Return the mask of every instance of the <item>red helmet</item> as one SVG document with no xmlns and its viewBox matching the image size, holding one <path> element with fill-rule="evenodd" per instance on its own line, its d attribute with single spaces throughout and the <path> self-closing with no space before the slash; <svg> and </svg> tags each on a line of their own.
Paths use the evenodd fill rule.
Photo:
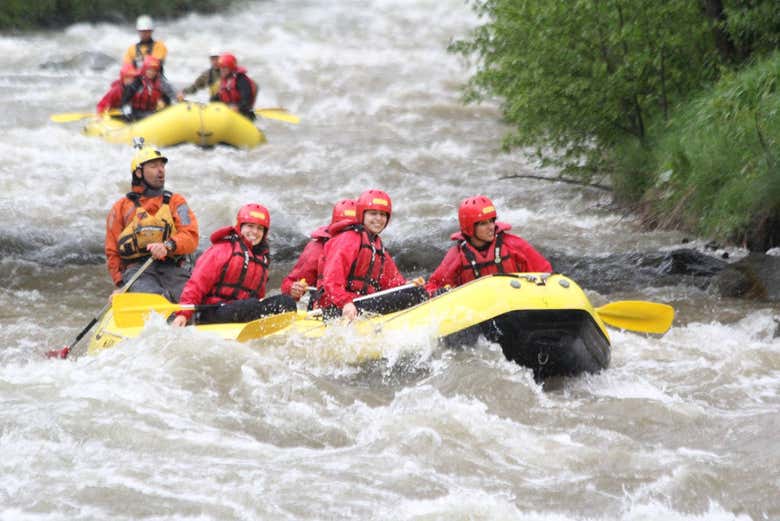
<svg viewBox="0 0 780 521">
<path fill-rule="evenodd" d="M 155 69 L 159 71 L 161 66 L 160 61 L 158 58 L 152 55 L 147 55 L 144 59 L 142 66 L 143 70 L 151 69 Z"/>
<path fill-rule="evenodd" d="M 266 207 L 256 203 L 250 203 L 241 207 L 237 213 L 236 222 L 236 230 L 240 232 L 241 226 L 246 223 L 253 223 L 264 227 L 267 234 L 270 227 L 270 215 Z"/>
<path fill-rule="evenodd" d="M 223 67 L 232 70 L 237 70 L 237 62 L 236 57 L 232 54 L 228 53 L 224 53 L 219 56 L 218 65 L 221 69 Z"/>
<path fill-rule="evenodd" d="M 130 62 L 123 65 L 120 70 L 120 80 L 128 77 L 134 77 L 138 75 L 138 70 L 134 66 L 132 62 Z"/>
<path fill-rule="evenodd" d="M 481 195 L 467 198 L 461 202 L 458 212 L 458 216 L 461 232 L 467 236 L 473 236 L 474 232 L 474 227 L 476 223 L 496 218 L 497 214 L 494 206 L 492 202 L 488 197 Z"/>
<path fill-rule="evenodd" d="M 365 211 L 370 210 L 376 210 L 388 213 L 388 224 L 392 211 L 392 203 L 388 194 L 380 190 L 372 189 L 364 192 L 360 195 L 356 202 L 356 222 L 362 224 Z"/>
<path fill-rule="evenodd" d="M 331 224 L 341 221 L 349 220 L 354 221 L 356 217 L 356 201 L 352 199 L 344 199 L 337 202 L 333 207 Z"/>
</svg>

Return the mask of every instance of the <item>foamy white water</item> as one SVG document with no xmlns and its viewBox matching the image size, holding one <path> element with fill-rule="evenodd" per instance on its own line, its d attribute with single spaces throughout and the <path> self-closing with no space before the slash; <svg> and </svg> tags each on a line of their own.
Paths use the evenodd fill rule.
<svg viewBox="0 0 780 521">
<path fill-rule="evenodd" d="M 0 38 L 0 108 L 4 116 L 0 175 L 0 519 L 323 519 L 738 520 L 780 519 L 778 453 L 780 350 L 777 306 L 719 300 L 692 288 L 650 288 L 629 296 L 591 295 L 596 303 L 627 297 L 670 302 L 679 311 L 676 325 L 663 339 L 613 331 L 613 367 L 600 374 L 539 386 L 528 371 L 505 360 L 499 347 L 485 342 L 463 351 L 446 351 L 420 335 L 366 347 L 339 330 L 316 344 L 295 338 L 240 345 L 153 322 L 140 337 L 104 354 L 61 362 L 41 359 L 41 352 L 69 343 L 103 305 L 111 287 L 102 259 L 104 218 L 112 202 L 128 189 L 130 149 L 80 136 L 79 125 L 49 123 L 52 112 L 90 111 L 118 71 L 118 66 L 95 72 L 86 65 L 42 69 L 46 62 L 62 62 L 86 51 L 118 57 L 135 38 L 133 27 L 79 24 L 62 31 Z M 203 236 L 231 221 L 239 205 L 256 199 L 271 209 L 274 287 L 290 266 L 307 233 L 327 220 L 332 202 L 375 186 L 391 193 L 395 212 L 385 240 L 392 251 L 443 250 L 456 226 L 456 204 L 467 195 L 484 192 L 496 201 L 501 217 L 541 249 L 585 256 L 675 247 L 683 237 L 673 233 L 639 233 L 633 221 L 601 209 L 606 196 L 566 185 L 498 179 L 516 173 L 544 174 L 520 152 L 500 153 L 501 124 L 496 104 L 461 107 L 458 88 L 468 76 L 467 65 L 444 51 L 449 39 L 463 36 L 478 20 L 461 1 L 290 2 L 262 2 L 214 16 L 195 15 L 159 24 L 156 35 L 169 45 L 168 77 L 181 87 L 204 69 L 211 46 L 235 52 L 261 86 L 257 106 L 284 106 L 303 119 L 299 126 L 260 120 L 270 144 L 250 151 L 183 146 L 169 149 L 168 187 L 185 194 L 200 220 Z M 383 362 L 353 364 L 363 350 L 378 348 L 387 356 Z"/>
</svg>

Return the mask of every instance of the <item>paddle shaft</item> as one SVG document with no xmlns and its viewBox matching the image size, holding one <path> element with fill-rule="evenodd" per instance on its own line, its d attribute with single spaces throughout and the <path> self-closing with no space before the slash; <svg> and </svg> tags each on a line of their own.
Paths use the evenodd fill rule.
<svg viewBox="0 0 780 521">
<path fill-rule="evenodd" d="M 71 344 L 60 350 L 47 352 L 47 357 L 67 358 L 68 354 L 75 346 L 92 328 L 108 310 L 111 306 L 111 302 L 107 302 L 96 316 L 92 318 L 85 328 L 79 333 Z M 117 292 L 119 293 L 125 293 L 154 261 L 154 257 L 150 257 Z"/>
<path fill-rule="evenodd" d="M 352 302 L 355 303 L 368 300 L 409 288 L 417 286 L 414 282 L 411 282 L 406 284 L 399 286 L 376 292 L 366 295 L 354 298 Z"/>
<path fill-rule="evenodd" d="M 111 116 L 122 115 L 121 111 L 117 109 L 112 109 L 103 113 L 93 113 L 89 112 L 81 113 L 60 113 L 51 115 L 49 120 L 59 123 L 64 123 L 76 121 L 89 118 L 100 118 L 102 114 Z"/>
</svg>

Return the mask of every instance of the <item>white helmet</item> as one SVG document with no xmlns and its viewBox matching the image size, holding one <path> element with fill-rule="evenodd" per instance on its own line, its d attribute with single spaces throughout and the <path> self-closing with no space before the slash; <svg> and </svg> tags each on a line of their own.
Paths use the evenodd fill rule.
<svg viewBox="0 0 780 521">
<path fill-rule="evenodd" d="M 221 51 L 214 47 L 212 47 L 209 51 L 209 57 L 217 57 L 221 55 L 222 53 Z"/>
<path fill-rule="evenodd" d="M 154 25 L 153 21 L 151 17 L 147 15 L 142 15 L 137 18 L 136 26 L 136 30 L 140 31 L 145 30 L 154 30 Z"/>
</svg>

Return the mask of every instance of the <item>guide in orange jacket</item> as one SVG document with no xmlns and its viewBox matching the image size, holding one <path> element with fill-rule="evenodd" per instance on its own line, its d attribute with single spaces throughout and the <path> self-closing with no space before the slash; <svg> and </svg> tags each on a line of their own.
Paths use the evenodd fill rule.
<svg viewBox="0 0 780 521">
<path fill-rule="evenodd" d="M 162 66 L 167 56 L 167 49 L 164 43 L 160 40 L 155 40 L 151 37 L 154 29 L 154 21 L 149 15 L 141 15 L 137 18 L 136 25 L 136 29 L 138 33 L 139 41 L 129 46 L 123 56 L 123 64 L 132 64 L 136 69 L 140 69 L 146 56 L 153 56 L 159 60 Z"/>
<path fill-rule="evenodd" d="M 162 294 L 171 301 L 177 302 L 181 291 L 189 276 L 189 271 L 183 267 L 185 256 L 195 253 L 199 239 L 198 224 L 195 216 L 182 195 L 164 190 L 167 159 L 160 151 L 152 147 L 144 147 L 136 153 L 131 162 L 132 190 L 115 202 L 107 217 L 106 226 L 105 249 L 108 271 L 116 287 L 121 287 L 150 255 L 156 260 L 133 285 L 131 291 Z"/>
</svg>

